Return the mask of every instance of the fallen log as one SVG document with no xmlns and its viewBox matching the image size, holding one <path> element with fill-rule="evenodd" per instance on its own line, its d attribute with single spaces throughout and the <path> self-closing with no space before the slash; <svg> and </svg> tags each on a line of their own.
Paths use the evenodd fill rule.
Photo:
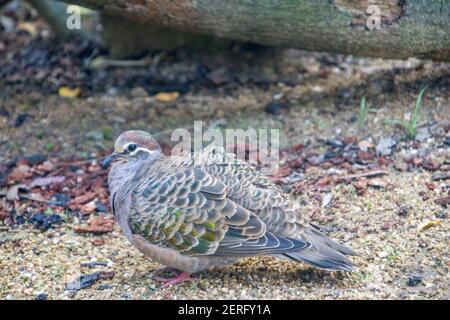
<svg viewBox="0 0 450 320">
<path fill-rule="evenodd" d="M 70 2 L 98 10 L 104 14 L 118 16 L 147 25 L 149 29 L 165 27 L 182 31 L 216 36 L 222 38 L 247 41 L 274 46 L 294 47 L 309 50 L 377 57 L 401 59 L 411 57 L 450 61 L 450 1 L 430 0 L 295 0 L 195 0 L 71 0 Z"/>
</svg>

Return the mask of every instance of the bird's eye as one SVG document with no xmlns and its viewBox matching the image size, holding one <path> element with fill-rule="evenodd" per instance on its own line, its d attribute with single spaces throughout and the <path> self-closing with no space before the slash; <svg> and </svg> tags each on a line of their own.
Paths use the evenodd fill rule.
<svg viewBox="0 0 450 320">
<path fill-rule="evenodd" d="M 130 144 L 127 146 L 127 150 L 130 152 L 132 152 L 136 150 L 137 149 L 137 145 L 135 144 Z"/>
</svg>

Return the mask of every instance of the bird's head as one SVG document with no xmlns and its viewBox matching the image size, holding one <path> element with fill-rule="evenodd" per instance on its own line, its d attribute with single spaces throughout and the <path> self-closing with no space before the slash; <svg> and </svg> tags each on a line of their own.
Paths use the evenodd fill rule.
<svg viewBox="0 0 450 320">
<path fill-rule="evenodd" d="M 130 130 L 122 133 L 116 140 L 113 153 L 104 159 L 102 163 L 102 167 L 108 167 L 111 163 L 121 161 L 128 161 L 145 160 L 150 159 L 162 154 L 161 149 L 158 143 L 148 132 L 140 130 Z"/>
</svg>

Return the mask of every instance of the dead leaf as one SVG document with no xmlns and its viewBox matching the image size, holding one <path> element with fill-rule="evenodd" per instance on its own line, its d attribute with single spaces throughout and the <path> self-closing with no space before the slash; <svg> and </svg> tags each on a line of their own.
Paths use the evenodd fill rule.
<svg viewBox="0 0 450 320">
<path fill-rule="evenodd" d="M 300 168 L 301 166 L 304 162 L 304 158 L 302 157 L 298 157 L 298 158 L 290 160 L 287 161 L 288 166 L 292 168 Z"/>
<path fill-rule="evenodd" d="M 37 30 L 35 25 L 32 23 L 26 22 L 22 22 L 17 25 L 17 30 L 24 31 L 28 33 L 33 36 L 37 34 Z"/>
<path fill-rule="evenodd" d="M 360 196 L 365 194 L 367 190 L 367 181 L 366 179 L 362 179 L 353 183 L 353 187 L 354 186 L 356 190 L 358 195 L 360 195 Z"/>
<path fill-rule="evenodd" d="M 33 176 L 34 175 L 30 172 L 30 168 L 28 165 L 24 164 L 20 164 L 9 174 L 8 179 L 8 180 L 16 182 L 19 182 L 25 179 L 27 179 Z"/>
<path fill-rule="evenodd" d="M 359 151 L 357 155 L 357 157 L 358 161 L 363 162 L 363 163 L 371 160 L 375 157 L 375 153 L 374 152 L 364 151 Z"/>
<path fill-rule="evenodd" d="M 98 274 L 98 278 L 101 279 L 106 279 L 108 280 L 113 278 L 115 274 L 115 272 L 113 271 L 100 271 Z"/>
<path fill-rule="evenodd" d="M 314 185 L 318 187 L 318 188 L 322 188 L 329 185 L 332 181 L 331 177 L 328 175 L 326 175 L 318 180 Z"/>
<path fill-rule="evenodd" d="M 69 98 L 74 98 L 78 97 L 81 93 L 81 89 L 78 87 L 74 88 L 74 89 L 67 87 L 63 86 L 58 89 L 58 94 L 60 97 Z"/>
<path fill-rule="evenodd" d="M 54 170 L 55 168 L 55 166 L 49 161 L 45 161 L 44 163 L 40 164 L 36 167 L 37 170 L 45 172 L 50 172 Z"/>
<path fill-rule="evenodd" d="M 420 225 L 419 224 L 418 231 L 423 231 L 439 225 L 441 224 L 441 220 L 439 219 L 435 219 L 437 220 L 430 220 Z"/>
<path fill-rule="evenodd" d="M 5 198 L 3 198 L 0 202 L 0 220 L 4 220 L 10 218 L 11 216 L 11 209 L 7 203 Z"/>
<path fill-rule="evenodd" d="M 94 192 L 88 192 L 88 193 L 81 195 L 71 200 L 70 205 L 83 205 L 92 200 L 95 198 L 97 194 Z"/>
<path fill-rule="evenodd" d="M 0 210 L 0 220 L 4 220 L 10 218 L 11 216 L 12 215 L 8 212 Z"/>
<path fill-rule="evenodd" d="M 29 188 L 40 187 L 42 187 L 54 184 L 62 183 L 65 179 L 65 177 L 63 176 L 52 176 L 48 177 L 40 177 L 35 179 L 29 184 Z"/>
<path fill-rule="evenodd" d="M 358 138 L 355 136 L 348 136 L 343 138 L 343 142 L 347 145 L 354 144 L 358 141 Z"/>
<path fill-rule="evenodd" d="M 377 160 L 378 164 L 382 167 L 384 167 L 394 162 L 390 159 L 385 157 L 379 157 Z"/>
<path fill-rule="evenodd" d="M 359 149 L 363 151 L 367 151 L 367 150 L 375 147 L 376 146 L 372 143 L 366 140 L 363 140 L 358 143 L 358 145 Z"/>
<path fill-rule="evenodd" d="M 10 188 L 9 189 L 6 195 L 6 199 L 10 201 L 17 201 L 20 199 L 19 194 L 20 190 L 28 191 L 28 187 L 26 185 L 22 184 L 18 184 L 16 185 L 15 185 Z"/>
<path fill-rule="evenodd" d="M 159 102 L 171 102 L 176 100 L 179 96 L 180 95 L 179 92 L 160 92 L 155 95 L 155 99 Z"/>
<path fill-rule="evenodd" d="M 279 169 L 274 175 L 270 176 L 270 178 L 273 182 L 277 183 L 282 181 L 282 178 L 289 176 L 291 172 L 291 168 L 289 166 L 285 166 L 280 168 Z"/>
<path fill-rule="evenodd" d="M 104 216 L 97 216 L 99 217 L 95 217 L 90 220 L 87 226 L 75 226 L 73 230 L 77 233 L 83 234 L 88 233 L 97 234 L 101 234 L 111 232 L 114 230 L 114 220 L 107 218 L 102 217 Z"/>
<path fill-rule="evenodd" d="M 93 200 L 89 202 L 81 207 L 80 209 L 83 215 L 84 214 L 89 214 L 95 212 L 96 208 L 96 204 L 95 200 Z"/>
</svg>

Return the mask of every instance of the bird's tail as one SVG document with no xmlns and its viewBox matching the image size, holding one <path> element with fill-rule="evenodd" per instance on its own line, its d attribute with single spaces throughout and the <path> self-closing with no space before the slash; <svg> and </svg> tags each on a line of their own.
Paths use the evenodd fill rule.
<svg viewBox="0 0 450 320">
<path fill-rule="evenodd" d="M 302 238 L 312 244 L 310 246 L 298 252 L 294 252 L 284 253 L 285 256 L 293 260 L 304 262 L 318 268 L 328 270 L 337 270 L 354 271 L 354 265 L 351 260 L 346 257 L 346 255 L 357 255 L 353 250 L 334 241 L 313 227 L 305 227 Z"/>
</svg>

